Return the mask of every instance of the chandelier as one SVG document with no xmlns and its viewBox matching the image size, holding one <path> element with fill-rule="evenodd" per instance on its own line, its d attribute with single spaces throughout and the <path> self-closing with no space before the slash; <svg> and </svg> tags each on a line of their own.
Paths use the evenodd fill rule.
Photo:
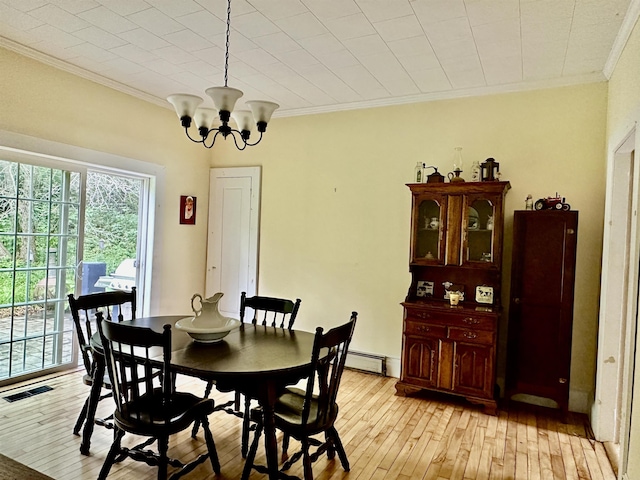
<svg viewBox="0 0 640 480">
<path fill-rule="evenodd" d="M 225 139 L 231 135 L 238 150 L 243 150 L 248 146 L 254 146 L 260 142 L 273 113 L 280 106 L 274 102 L 253 100 L 245 102 L 250 110 L 233 110 L 237 100 L 243 95 L 242 91 L 228 86 L 228 68 L 230 37 L 231 0 L 227 0 L 226 42 L 224 74 L 224 86 L 208 88 L 205 93 L 212 98 L 215 108 L 204 108 L 199 106 L 204 100 L 199 96 L 188 94 L 173 94 L 166 98 L 174 107 L 187 136 L 191 141 L 202 144 L 207 148 L 212 148 L 219 134 Z M 193 138 L 188 130 L 194 120 L 200 138 Z M 260 135 L 256 142 L 249 143 L 251 132 L 256 127 Z M 233 128 L 229 123 L 232 117 L 238 128 Z M 218 117 L 222 125 L 213 126 Z"/>
</svg>

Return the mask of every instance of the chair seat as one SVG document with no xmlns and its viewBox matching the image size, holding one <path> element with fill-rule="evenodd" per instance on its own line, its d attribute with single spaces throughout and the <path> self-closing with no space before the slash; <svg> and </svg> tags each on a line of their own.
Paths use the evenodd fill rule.
<svg viewBox="0 0 640 480">
<path fill-rule="evenodd" d="M 190 393 L 182 392 L 176 392 L 172 394 L 168 405 L 163 404 L 163 395 L 161 389 L 156 388 L 151 395 L 143 395 L 138 399 L 123 406 L 121 411 L 115 411 L 114 420 L 118 427 L 127 431 L 138 434 L 151 436 L 168 435 L 182 431 L 195 421 L 198 417 L 211 414 L 215 408 L 215 402 L 211 399 L 203 399 Z"/>
<path fill-rule="evenodd" d="M 289 387 L 278 399 L 275 405 L 274 410 L 276 426 L 281 429 L 291 430 L 297 427 L 302 429 L 303 423 L 302 415 L 306 392 L 304 390 L 294 387 Z M 332 405 L 329 413 L 323 422 L 318 422 L 318 398 L 315 394 L 310 402 L 309 413 L 309 418 L 304 427 L 304 431 L 312 435 L 316 432 L 324 431 L 327 425 L 332 425 L 337 417 L 338 409 L 337 403 Z"/>
</svg>

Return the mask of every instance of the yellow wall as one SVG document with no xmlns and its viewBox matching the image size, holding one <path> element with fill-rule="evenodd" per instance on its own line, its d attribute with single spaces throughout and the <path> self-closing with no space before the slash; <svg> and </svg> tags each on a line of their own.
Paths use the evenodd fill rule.
<svg viewBox="0 0 640 480">
<path fill-rule="evenodd" d="M 208 201 L 208 174 L 210 153 L 184 140 L 175 112 L 150 104 L 0 48 L 0 129 L 39 138 L 119 155 L 164 166 L 165 180 L 164 192 L 158 199 L 160 217 L 157 227 L 154 254 L 153 285 L 151 304 L 152 311 L 164 311 L 174 313 L 186 313 L 190 311 L 189 300 L 194 292 L 202 290 L 204 279 L 204 260 L 206 256 L 206 208 Z M 179 195 L 195 195 L 202 209 L 198 211 L 199 219 L 196 226 L 179 226 L 178 221 Z"/>
<path fill-rule="evenodd" d="M 499 161 L 503 179 L 511 181 L 512 190 L 507 194 L 505 271 L 510 271 L 512 210 L 523 209 L 526 195 L 531 192 L 535 199 L 560 192 L 580 214 L 571 389 L 578 392 L 572 400 L 574 408 L 586 409 L 588 392 L 593 389 L 603 217 L 607 88 L 605 83 L 576 87 L 444 101 L 302 117 L 274 119 L 262 144 L 248 155 L 220 149 L 214 158 L 214 166 L 263 164 L 259 289 L 263 294 L 297 296 L 303 300 L 297 325 L 309 329 L 318 324 L 333 325 L 346 320 L 351 309 L 360 313 L 353 344 L 355 349 L 399 358 L 401 343 L 402 302 L 409 286 L 408 259 L 410 212 L 410 193 L 405 184 L 411 181 L 416 160 L 438 166 L 442 173 L 450 171 L 454 146 L 462 146 L 465 163 L 492 157 Z"/>
<path fill-rule="evenodd" d="M 588 394 L 593 388 L 604 192 L 607 86 L 600 84 L 291 118 L 274 118 L 261 145 L 239 153 L 227 142 L 209 152 L 185 141 L 174 113 L 0 49 L 0 129 L 108 152 L 165 166 L 166 190 L 162 196 L 154 262 L 153 311 L 183 312 L 192 292 L 203 290 L 206 247 L 207 160 L 215 166 L 263 165 L 260 242 L 259 289 L 261 294 L 300 297 L 303 301 L 297 326 L 311 330 L 317 325 L 331 326 L 345 321 L 353 309 L 361 315 L 352 346 L 356 349 L 400 359 L 402 302 L 409 286 L 408 262 L 410 193 L 405 184 L 411 181 L 416 160 L 438 166 L 443 174 L 450 170 L 453 147 L 462 146 L 466 164 L 492 156 L 499 162 L 503 178 L 513 184 L 506 203 L 505 272 L 510 268 L 512 211 L 523 208 L 526 195 L 531 192 L 534 199 L 560 192 L 580 214 L 572 376 L 573 404 L 585 411 Z M 200 220 L 195 228 L 177 225 L 178 195 L 190 193 L 198 196 Z"/>
<path fill-rule="evenodd" d="M 609 83 L 609 108 L 607 130 L 608 151 L 613 152 L 624 138 L 640 121 L 640 25 L 636 23 L 634 30 L 625 47 L 623 54 L 617 64 Z M 631 436 L 629 444 L 627 478 L 631 480 L 640 478 L 640 408 L 632 409 L 631 428 Z M 640 347 L 640 328 L 636 336 L 636 350 L 634 390 L 633 395 L 635 399 L 640 399 Z M 638 151 L 640 132 L 636 132 L 636 143 L 635 164 L 638 169 Z"/>
</svg>

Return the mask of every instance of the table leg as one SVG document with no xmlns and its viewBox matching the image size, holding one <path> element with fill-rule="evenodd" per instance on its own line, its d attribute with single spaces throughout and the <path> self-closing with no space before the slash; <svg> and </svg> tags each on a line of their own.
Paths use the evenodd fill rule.
<svg viewBox="0 0 640 480">
<path fill-rule="evenodd" d="M 93 376 L 84 428 L 80 450 L 81 454 L 85 455 L 89 455 L 91 437 L 94 427 L 95 416 L 100 397 L 105 370 L 105 364 L 103 355 L 94 354 L 93 360 L 95 365 L 94 375 Z"/>
<path fill-rule="evenodd" d="M 278 457 L 276 435 L 275 419 L 274 415 L 273 404 L 266 405 L 263 405 L 264 438 L 265 444 L 265 452 L 270 479 L 274 480 L 279 478 L 279 474 Z"/>
</svg>

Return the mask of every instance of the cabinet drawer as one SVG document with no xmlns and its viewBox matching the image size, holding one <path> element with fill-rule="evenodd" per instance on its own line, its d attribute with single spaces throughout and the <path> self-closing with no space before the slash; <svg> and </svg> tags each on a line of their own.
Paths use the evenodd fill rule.
<svg viewBox="0 0 640 480">
<path fill-rule="evenodd" d="M 456 341 L 465 342 L 484 344 L 492 345 L 494 342 L 494 335 L 492 331 L 486 331 L 453 327 L 449 327 L 449 338 Z"/>
<path fill-rule="evenodd" d="M 467 315 L 446 315 L 448 325 L 453 326 L 465 327 L 473 329 L 488 330 L 494 330 L 496 322 L 494 317 L 480 316 L 472 313 Z"/>
<path fill-rule="evenodd" d="M 496 330 L 497 316 L 487 315 L 479 315 L 472 311 L 451 313 L 433 310 L 419 309 L 407 309 L 407 321 L 426 321 L 431 324 L 435 324 L 447 326 L 451 326 L 475 329 L 492 331 Z"/>
<path fill-rule="evenodd" d="M 415 321 L 406 321 L 405 326 L 405 334 L 410 335 L 415 335 L 445 338 L 447 334 L 445 326 L 437 325 L 427 324 L 423 322 Z"/>
</svg>

